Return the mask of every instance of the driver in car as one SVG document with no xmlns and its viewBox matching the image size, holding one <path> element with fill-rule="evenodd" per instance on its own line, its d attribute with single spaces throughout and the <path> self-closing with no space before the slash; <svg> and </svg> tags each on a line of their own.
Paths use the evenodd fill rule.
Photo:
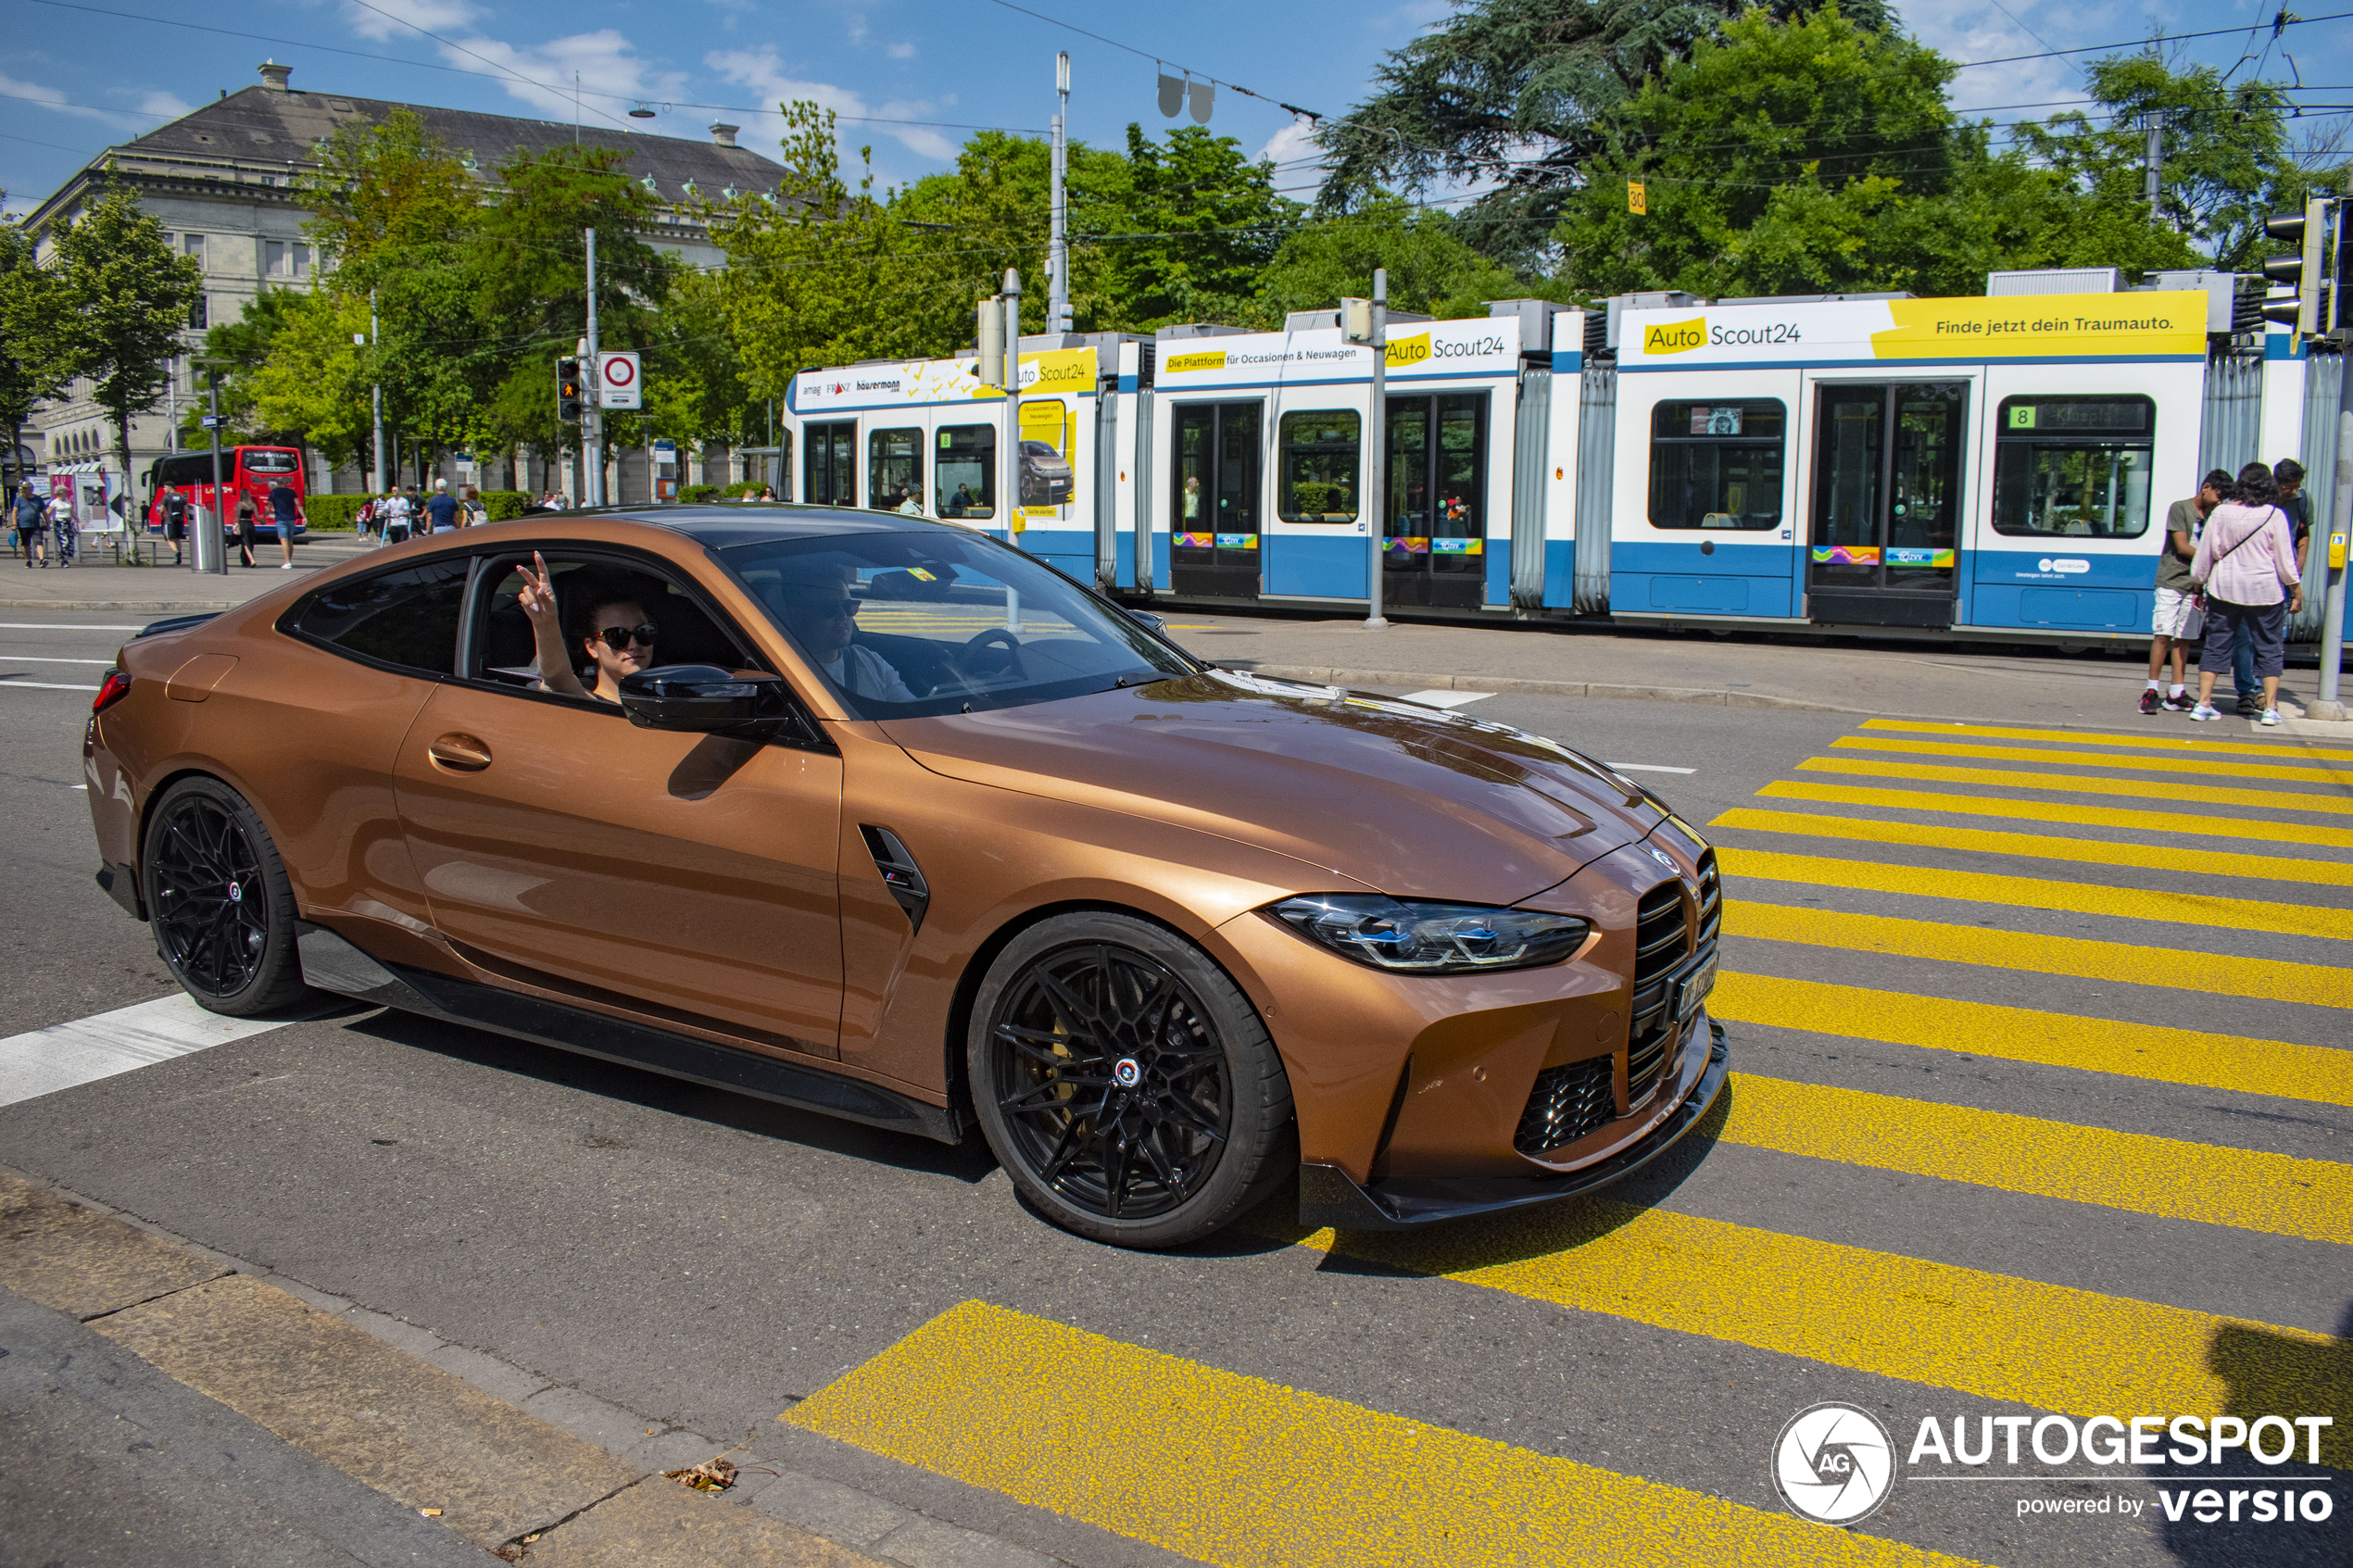
<svg viewBox="0 0 2353 1568">
<path fill-rule="evenodd" d="M 590 697 L 618 705 L 622 677 L 652 667 L 657 626 L 645 612 L 638 585 L 601 572 L 582 570 L 566 579 L 573 614 L 560 615 L 553 577 L 541 556 L 535 551 L 530 567 L 517 566 L 522 581 L 516 601 L 534 627 L 541 689 L 571 696 Z M 567 641 L 582 646 L 595 663 L 596 680 L 592 689 L 576 674 Z"/>
<path fill-rule="evenodd" d="M 786 631 L 824 675 L 854 696 L 908 704 L 919 700 L 891 664 L 872 650 L 854 643 L 855 619 L 862 601 L 848 594 L 857 571 L 849 563 L 808 562 L 803 578 L 780 584 L 775 607 Z"/>
</svg>

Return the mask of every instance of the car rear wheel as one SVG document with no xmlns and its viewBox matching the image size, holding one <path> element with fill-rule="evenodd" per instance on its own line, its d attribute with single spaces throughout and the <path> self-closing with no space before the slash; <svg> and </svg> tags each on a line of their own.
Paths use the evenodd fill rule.
<svg viewBox="0 0 2353 1568">
<path fill-rule="evenodd" d="M 208 1010 L 240 1017 L 264 1013 L 298 1002 L 312 993 L 303 983 L 296 943 L 294 897 L 281 859 L 258 817 L 243 797 L 216 780 L 194 776 L 172 784 L 150 814 L 143 857 L 143 883 L 158 951 L 188 994 Z"/>
<path fill-rule="evenodd" d="M 1258 1014 L 1237 986 L 1200 949 L 1161 927 L 1133 917 L 1089 912 L 1052 918 L 1019 935 L 993 962 L 976 996 L 968 1047 L 971 1090 L 979 1121 L 992 1148 L 1021 1192 L 1055 1224 L 1101 1241 L 1134 1248 L 1175 1247 L 1218 1230 L 1265 1197 L 1292 1164 L 1291 1098 L 1279 1057 Z"/>
</svg>

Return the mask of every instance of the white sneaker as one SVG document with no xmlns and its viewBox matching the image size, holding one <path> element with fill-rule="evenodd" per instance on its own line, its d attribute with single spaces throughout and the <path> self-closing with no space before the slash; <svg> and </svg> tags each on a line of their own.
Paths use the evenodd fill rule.
<svg viewBox="0 0 2353 1568">
<path fill-rule="evenodd" d="M 2221 711 L 2209 704 L 2200 703 L 2190 714 L 2191 720 L 2197 721 L 2218 721 L 2221 716 Z"/>
<path fill-rule="evenodd" d="M 291 570 L 293 562 L 282 562 L 280 570 Z"/>
<path fill-rule="evenodd" d="M 2282 722 L 2281 714 L 2275 707 L 2264 710 L 2260 716 L 2259 722 L 2266 727 L 2276 727 Z"/>
</svg>

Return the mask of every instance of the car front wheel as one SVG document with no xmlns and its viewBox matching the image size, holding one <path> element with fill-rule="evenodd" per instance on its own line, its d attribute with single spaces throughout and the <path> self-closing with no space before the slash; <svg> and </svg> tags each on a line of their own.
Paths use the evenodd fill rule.
<svg viewBox="0 0 2353 1568">
<path fill-rule="evenodd" d="M 143 884 L 158 951 L 188 994 L 206 1010 L 238 1018 L 269 1012 L 308 997 L 296 947 L 295 908 L 289 882 L 273 842 L 247 801 L 218 780 L 192 776 L 170 786 L 150 813 L 143 858 Z"/>
<path fill-rule="evenodd" d="M 1088 912 L 1050 918 L 1018 935 L 993 962 L 976 996 L 967 1049 L 971 1089 L 978 1119 L 994 1152 L 1024 1196 L 1056 1224 L 1103 1242 L 1139 1248 L 1176 1247 L 1220 1229 L 1265 1196 L 1292 1164 L 1291 1099 L 1281 1060 L 1258 1014 L 1239 990 L 1200 949 L 1162 927 L 1130 916 Z"/>
</svg>

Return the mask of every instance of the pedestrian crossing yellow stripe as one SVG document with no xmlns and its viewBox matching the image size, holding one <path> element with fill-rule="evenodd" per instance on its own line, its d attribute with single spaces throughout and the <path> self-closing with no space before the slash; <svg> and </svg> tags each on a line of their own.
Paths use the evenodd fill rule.
<svg viewBox="0 0 2353 1568">
<path fill-rule="evenodd" d="M 2288 843 L 2313 847 L 2353 848 L 2353 830 L 2295 822 L 1944 793 L 1825 784 L 1803 781 L 1774 781 L 1756 793 L 1761 797 L 2054 822 L 2080 826 L 2105 826 L 2171 835 L 2176 843 L 2188 836 L 2225 843 L 2234 840 Z"/>
<path fill-rule="evenodd" d="M 2353 1370 L 2327 1336 L 2218 1317 L 2197 1311 L 1604 1199 L 1580 1199 L 1434 1232 L 1315 1232 L 1302 1243 L 1357 1260 L 1497 1289 L 1534 1300 L 2046 1411 L 2081 1414 L 2156 1411 L 2255 1414 L 2343 1411 L 2353 1401 Z M 2353 1458 L 2353 1440 L 2331 1428 L 2322 1445 L 2324 1463 Z"/>
<path fill-rule="evenodd" d="M 2043 1010 L 1726 971 L 1708 999 L 1709 1013 L 1719 1021 L 1780 1028 L 2227 1091 L 2353 1107 L 2353 1051 L 2149 1024 L 2073 1016 Z"/>
<path fill-rule="evenodd" d="M 2353 989 L 2343 968 L 2237 957 L 2209 957 L 2183 946 L 2152 947 L 1824 910 L 1727 899 L 1722 919 L 1725 932 L 1741 936 L 1831 947 L 1848 952 L 1872 952 L 2119 983 L 2168 986 L 2212 994 L 2353 1010 Z"/>
<path fill-rule="evenodd" d="M 973 1299 L 950 1310 L 777 1418 L 790 1424 L 1210 1563 L 1333 1568 L 1384 1564 L 1656 1563 L 1694 1565 L 1962 1564 L 1964 1560 L 1579 1463 L 1202 1364 Z"/>
<path fill-rule="evenodd" d="M 1954 767 L 1849 758 L 1810 758 L 1797 764 L 1800 770 L 1850 775 L 1916 780 L 1978 786 L 2063 791 L 2071 793 L 2272 809 L 2353 814 L 2353 796 L 2332 796 L 2156 781 L 2118 780 L 2091 776 Z"/>
<path fill-rule="evenodd" d="M 2353 1242 L 2353 1166 L 2116 1131 L 1837 1087 L 1734 1073 L 1721 1140 L 1810 1158 L 2159 1216 L 2337 1243 Z"/>
<path fill-rule="evenodd" d="M 2353 761 L 2353 750 L 2324 749 L 2292 736 L 2271 742 L 2238 742 L 2180 738 L 2151 734 L 2120 734 L 1872 718 L 1858 727 L 1864 730 L 1940 734 L 1966 738 L 2017 739 L 2278 758 L 2284 756 L 2319 760 Z"/>
<path fill-rule="evenodd" d="M 1792 812 L 1735 809 L 1716 816 L 1711 827 L 2155 870 L 2192 875 L 2284 881 L 2318 885 L 2353 885 L 2353 862 L 2192 848 L 2172 845 L 2145 845 Z M 2178 834 L 2183 824 L 2175 817 L 2171 829 Z"/>
<path fill-rule="evenodd" d="M 1746 878 L 2146 921 L 2189 923 L 2243 932 L 2258 931 L 2328 939 L 2353 939 L 2353 910 L 2254 899 L 1979 872 L 1929 869 L 1906 864 L 1837 859 L 1718 846 L 1719 863 L 1727 874 Z"/>
<path fill-rule="evenodd" d="M 2221 761 L 2188 758 L 2158 758 L 1921 740 L 1906 740 L 1867 735 L 1846 735 L 1831 741 L 1834 748 L 2002 760 L 2079 765 L 2183 774 L 2353 785 L 2353 770 Z M 2145 785 L 2151 792 L 2163 786 Z"/>
</svg>

